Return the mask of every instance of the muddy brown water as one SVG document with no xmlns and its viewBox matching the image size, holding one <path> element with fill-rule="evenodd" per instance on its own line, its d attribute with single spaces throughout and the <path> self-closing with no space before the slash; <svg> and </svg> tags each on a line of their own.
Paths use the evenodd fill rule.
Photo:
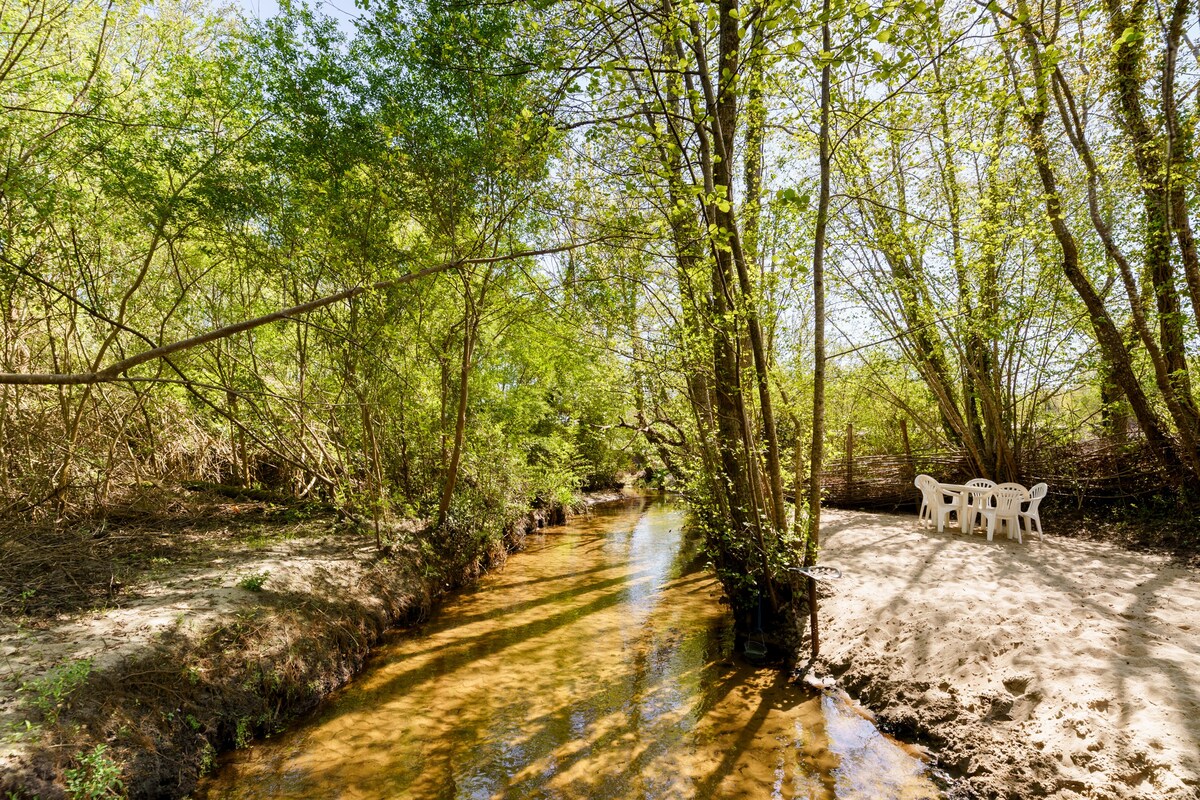
<svg viewBox="0 0 1200 800">
<path fill-rule="evenodd" d="M 715 579 L 705 570 L 696 544 L 683 533 L 684 512 L 670 501 L 638 500 L 539 534 L 499 572 L 446 603 L 427 624 L 397 634 L 379 649 L 367 671 L 300 728 L 228 756 L 200 796 L 217 798 L 553 798 L 591 800 L 629 798 L 835 798 L 916 800 L 941 797 L 921 760 L 881 733 L 843 697 L 832 693 L 815 694 L 788 684 L 779 671 L 747 665 L 734 654 L 731 624 Z"/>
</svg>

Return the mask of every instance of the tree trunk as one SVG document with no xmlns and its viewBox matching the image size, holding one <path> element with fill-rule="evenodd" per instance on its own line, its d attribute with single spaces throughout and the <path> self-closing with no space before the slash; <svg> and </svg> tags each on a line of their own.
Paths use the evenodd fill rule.
<svg viewBox="0 0 1200 800">
<path fill-rule="evenodd" d="M 823 266 L 830 195 L 831 149 L 830 141 L 831 65 L 827 60 L 822 67 L 821 78 L 819 147 L 820 151 L 820 182 L 814 239 L 812 270 L 814 313 L 814 354 L 812 443 L 810 456 L 809 523 L 804 558 L 805 567 L 816 563 L 819 553 L 821 514 L 821 491 L 824 457 L 826 355 L 825 350 L 825 294 Z M 807 582 L 808 601 L 810 614 L 811 654 L 814 660 L 820 655 L 818 602 L 815 579 L 809 578 Z M 827 54 L 832 51 L 829 16 L 829 0 L 822 0 L 822 51 Z"/>
<path fill-rule="evenodd" d="M 1158 416 L 1149 402 L 1132 368 L 1133 361 L 1121 334 L 1090 279 L 1081 267 L 1077 243 L 1066 222 L 1065 211 L 1059 193 L 1044 127 L 1049 98 L 1037 48 L 1027 47 L 1032 62 L 1036 93 L 1033 101 L 1023 100 L 1025 107 L 1022 114 L 1028 130 L 1027 140 L 1044 193 L 1047 219 L 1060 250 L 1063 271 L 1087 309 L 1101 354 L 1109 367 L 1114 381 L 1127 398 L 1147 440 L 1155 450 L 1168 478 L 1178 485 L 1183 477 L 1178 469 L 1179 457 Z M 1006 50 L 1014 86 L 1020 86 L 1015 62 Z M 1199 475 L 1194 463 L 1188 462 L 1188 483 L 1195 483 Z"/>
<path fill-rule="evenodd" d="M 439 528 L 446 524 L 451 502 L 457 481 L 465 435 L 470 369 L 476 329 L 478 321 L 473 312 L 469 309 L 464 316 L 464 337 L 461 362 L 454 438 L 438 511 L 437 524 Z"/>
</svg>

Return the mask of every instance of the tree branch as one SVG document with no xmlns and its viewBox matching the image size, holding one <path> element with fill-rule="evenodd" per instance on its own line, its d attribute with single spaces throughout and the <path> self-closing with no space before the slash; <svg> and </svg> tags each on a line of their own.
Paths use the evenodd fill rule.
<svg viewBox="0 0 1200 800">
<path fill-rule="evenodd" d="M 537 250 L 523 251 L 497 256 L 456 260 L 435 265 L 397 278 L 354 287 L 304 303 L 251 319 L 220 327 L 192 337 L 156 347 L 117 362 L 101 370 L 81 373 L 56 374 L 0 373 L 0 385 L 88 385 L 121 380 L 124 373 L 138 365 L 275 322 L 281 321 L 350 299 L 369 291 L 380 291 L 396 287 L 468 264 L 486 264 L 569 251 L 614 237 L 606 236 L 597 239 Z"/>
</svg>

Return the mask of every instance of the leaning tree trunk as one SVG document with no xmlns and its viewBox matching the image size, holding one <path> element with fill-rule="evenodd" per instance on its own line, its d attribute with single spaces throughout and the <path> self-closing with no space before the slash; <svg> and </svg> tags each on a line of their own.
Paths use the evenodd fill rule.
<svg viewBox="0 0 1200 800">
<path fill-rule="evenodd" d="M 1111 371 L 1112 378 L 1127 398 L 1148 442 L 1154 449 L 1168 479 L 1180 488 L 1187 484 L 1196 485 L 1200 477 L 1194 458 L 1189 458 L 1184 470 L 1177 451 L 1133 370 L 1133 362 L 1124 338 L 1081 264 L 1077 242 L 1066 221 L 1066 210 L 1060 197 L 1045 130 L 1045 121 L 1050 99 L 1039 51 L 1028 30 L 1025 30 L 1026 50 L 1031 62 L 1035 94 L 1032 101 L 1021 96 L 1022 113 L 1027 129 L 1027 141 L 1043 190 L 1048 222 L 1060 249 L 1063 271 L 1087 309 L 1101 354 Z M 1004 47 L 1014 87 L 1020 87 L 1019 73 L 1015 60 L 1003 37 L 1000 44 Z M 1018 7 L 1028 14 L 1023 0 Z"/>
</svg>

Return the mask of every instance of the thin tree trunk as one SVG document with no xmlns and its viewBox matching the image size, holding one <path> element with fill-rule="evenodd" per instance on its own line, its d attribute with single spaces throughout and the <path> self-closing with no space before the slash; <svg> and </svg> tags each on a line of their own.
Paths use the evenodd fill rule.
<svg viewBox="0 0 1200 800">
<path fill-rule="evenodd" d="M 458 406 L 453 444 L 438 511 L 437 526 L 441 527 L 445 525 L 457 480 L 465 435 L 470 370 L 477 320 L 469 308 L 464 318 L 464 338 L 460 371 L 460 382 L 458 394 Z"/>
<path fill-rule="evenodd" d="M 1195 171 L 1191 146 L 1195 132 L 1181 118 L 1175 92 L 1175 84 L 1179 46 L 1183 37 L 1188 9 L 1192 4 L 1191 0 L 1174 0 L 1167 27 L 1163 64 L 1161 100 L 1167 144 L 1166 162 L 1168 166 L 1167 183 L 1170 200 L 1170 221 L 1176 235 L 1194 315 L 1200 318 L 1200 261 L 1188 211 L 1187 188 L 1194 189 Z"/>
<path fill-rule="evenodd" d="M 809 524 L 804 559 L 805 567 L 817 562 L 820 537 L 821 511 L 821 489 L 824 459 L 825 404 L 825 379 L 826 375 L 824 258 L 830 196 L 831 149 L 830 143 L 831 65 L 827 60 L 821 71 L 821 104 L 819 137 L 820 157 L 820 184 L 817 209 L 812 269 L 814 312 L 814 355 L 812 441 L 810 457 Z M 820 655 L 819 639 L 818 602 L 815 580 L 810 577 L 807 584 L 811 634 L 811 653 L 814 660 Z M 822 0 L 822 51 L 828 54 L 832 50 L 829 18 L 830 0 Z"/>
<path fill-rule="evenodd" d="M 1142 99 L 1142 65 L 1144 53 L 1138 41 L 1121 42 L 1120 38 L 1128 27 L 1142 27 L 1147 3 L 1136 2 L 1130 14 L 1123 13 L 1119 0 L 1105 0 L 1110 32 L 1115 43 L 1113 62 L 1114 78 L 1112 85 L 1118 122 L 1129 139 L 1143 197 L 1144 228 L 1143 256 L 1152 287 L 1157 310 L 1160 346 L 1177 402 L 1185 406 L 1193 417 L 1197 413 L 1191 393 L 1190 376 L 1186 359 L 1184 327 L 1174 268 L 1171 262 L 1173 217 L 1172 189 L 1170 183 L 1172 123 L 1167 121 L 1167 157 L 1163 158 L 1160 143 L 1146 114 Z M 1173 86 L 1173 55 L 1168 34 L 1168 51 L 1163 76 L 1165 90 Z M 1200 300 L 1199 294 L 1193 296 L 1193 302 Z"/>
<path fill-rule="evenodd" d="M 1052 86 L 1057 107 L 1069 140 L 1084 166 L 1088 176 L 1087 189 L 1089 217 L 1103 244 L 1106 252 L 1116 265 L 1130 304 L 1133 327 L 1145 347 L 1154 371 L 1156 384 L 1183 440 L 1184 447 L 1195 450 L 1200 439 L 1200 418 L 1191 402 L 1179 402 L 1179 388 L 1171 378 L 1170 367 L 1152 333 L 1132 266 L 1116 241 L 1110 226 L 1103 218 L 1099 204 L 1100 171 L 1090 148 L 1083 122 L 1077 109 L 1073 93 L 1063 74 L 1056 70 Z M 1036 46 L 1027 37 L 1027 47 Z"/>
</svg>

